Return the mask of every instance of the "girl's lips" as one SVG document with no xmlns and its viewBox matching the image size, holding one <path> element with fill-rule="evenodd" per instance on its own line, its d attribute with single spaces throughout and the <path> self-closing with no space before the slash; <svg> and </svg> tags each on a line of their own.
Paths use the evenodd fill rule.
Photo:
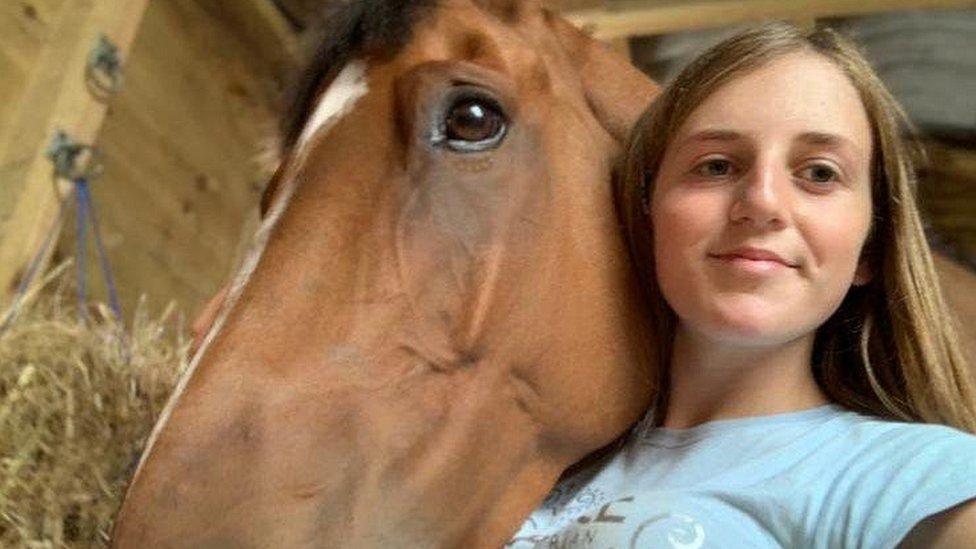
<svg viewBox="0 0 976 549">
<path fill-rule="evenodd" d="M 789 262 L 777 253 L 765 249 L 748 247 L 743 247 L 708 255 L 715 258 L 725 261 L 753 262 L 760 263 L 774 263 L 784 267 L 795 268 L 798 266 Z"/>
<path fill-rule="evenodd" d="M 751 275 L 761 275 L 770 274 L 789 269 L 794 269 L 798 267 L 788 262 L 779 255 L 768 250 L 753 248 L 741 248 L 714 254 L 708 254 L 712 258 L 718 260 L 721 264 L 732 268 L 740 272 Z"/>
<path fill-rule="evenodd" d="M 720 261 L 722 265 L 725 265 L 742 272 L 749 274 L 768 274 L 788 269 L 789 267 L 778 261 L 770 260 L 761 260 L 745 258 L 740 256 L 721 256 L 714 258 Z"/>
</svg>

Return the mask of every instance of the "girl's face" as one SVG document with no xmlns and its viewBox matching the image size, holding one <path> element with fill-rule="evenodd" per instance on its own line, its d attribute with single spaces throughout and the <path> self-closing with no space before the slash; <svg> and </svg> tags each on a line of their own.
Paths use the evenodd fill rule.
<svg viewBox="0 0 976 549">
<path fill-rule="evenodd" d="M 870 124 L 856 89 L 835 65 L 815 53 L 789 54 L 722 86 L 695 110 L 671 140 L 657 175 L 651 205 L 657 275 L 663 295 L 679 317 L 679 327 L 716 341 L 737 346 L 774 345 L 812 334 L 839 306 L 851 285 L 865 283 L 871 275 L 859 259 L 872 216 L 870 170 L 872 142 Z"/>
</svg>

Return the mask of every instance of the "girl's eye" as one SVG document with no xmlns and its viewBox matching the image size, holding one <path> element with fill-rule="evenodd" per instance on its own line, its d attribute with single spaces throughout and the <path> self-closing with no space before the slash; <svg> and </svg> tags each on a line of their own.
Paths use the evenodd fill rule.
<svg viewBox="0 0 976 549">
<path fill-rule="evenodd" d="M 722 177 L 730 175 L 733 171 L 733 166 L 730 161 L 723 159 L 709 159 L 699 164 L 694 170 L 697 175 L 705 177 Z"/>
<path fill-rule="evenodd" d="M 814 164 L 802 169 L 799 176 L 809 181 L 820 184 L 832 182 L 838 180 L 838 172 L 833 168 L 824 164 Z"/>
</svg>

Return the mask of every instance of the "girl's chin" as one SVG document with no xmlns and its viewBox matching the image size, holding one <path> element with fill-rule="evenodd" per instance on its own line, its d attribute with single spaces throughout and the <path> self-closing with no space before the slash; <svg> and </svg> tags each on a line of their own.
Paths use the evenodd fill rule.
<svg viewBox="0 0 976 549">
<path fill-rule="evenodd" d="M 710 330 L 704 334 L 708 339 L 722 345 L 745 348 L 771 347 L 788 343 L 796 338 L 794 334 L 790 334 L 777 331 L 759 329 L 752 327 L 729 327 L 725 326 L 717 330 Z"/>
<path fill-rule="evenodd" d="M 810 331 L 796 322 L 796 314 L 777 314 L 773 307 L 755 308 L 743 308 L 720 311 L 701 326 L 699 331 L 709 339 L 725 344 L 754 347 L 775 345 L 790 342 Z"/>
</svg>

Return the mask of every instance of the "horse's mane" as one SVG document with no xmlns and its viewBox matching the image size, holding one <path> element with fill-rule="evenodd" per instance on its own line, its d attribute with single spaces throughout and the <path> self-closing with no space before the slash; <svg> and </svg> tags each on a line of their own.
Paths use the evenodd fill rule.
<svg viewBox="0 0 976 549">
<path fill-rule="evenodd" d="M 291 148 L 297 140 L 312 109 L 323 84 L 332 80 L 347 63 L 357 57 L 380 57 L 394 54 L 408 42 L 415 23 L 436 5 L 437 0 L 330 0 L 324 2 L 315 22 L 306 32 L 309 48 L 305 68 L 298 73 L 286 95 L 286 109 L 280 125 L 284 151 Z"/>
</svg>

